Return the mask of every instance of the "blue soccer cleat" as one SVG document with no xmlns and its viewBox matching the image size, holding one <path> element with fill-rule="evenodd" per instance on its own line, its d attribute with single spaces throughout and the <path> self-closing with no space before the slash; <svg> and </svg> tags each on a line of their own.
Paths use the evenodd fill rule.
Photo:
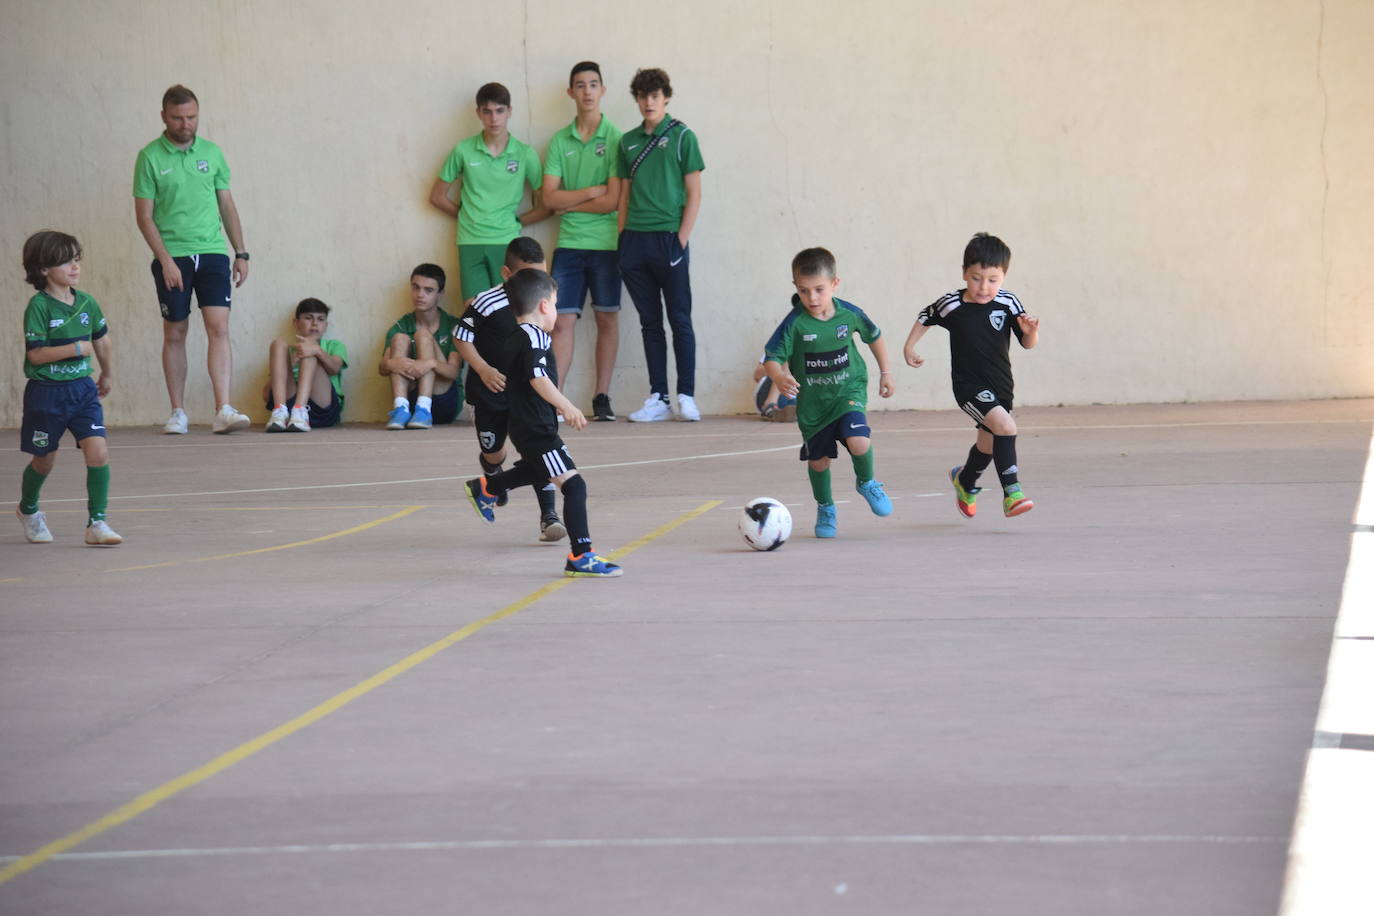
<svg viewBox="0 0 1374 916">
<path fill-rule="evenodd" d="M 836 512 L 835 504 L 818 504 L 816 521 L 814 531 L 816 538 L 835 538 L 837 533 Z"/>
<path fill-rule="evenodd" d="M 622 575 L 623 571 L 621 567 L 606 560 L 593 552 L 589 551 L 579 556 L 568 555 L 564 571 L 566 577 L 618 577 Z"/>
<path fill-rule="evenodd" d="M 409 420 L 404 424 L 406 429 L 428 429 L 432 427 L 433 423 L 431 411 L 426 408 L 417 406 Z"/>
<path fill-rule="evenodd" d="M 411 418 L 411 413 L 407 407 L 403 406 L 397 406 L 390 411 L 385 428 L 389 430 L 399 430 L 404 429 Z"/>
<path fill-rule="evenodd" d="M 479 515 L 488 523 L 495 523 L 495 508 L 498 502 L 498 498 L 488 492 L 485 485 L 485 477 L 468 480 L 464 485 L 464 488 L 469 500 Z"/>
<path fill-rule="evenodd" d="M 893 507 L 890 499 L 885 492 L 882 483 L 876 480 L 870 480 L 860 483 L 856 483 L 856 490 L 865 498 L 874 514 L 878 516 L 887 516 L 892 513 Z"/>
</svg>

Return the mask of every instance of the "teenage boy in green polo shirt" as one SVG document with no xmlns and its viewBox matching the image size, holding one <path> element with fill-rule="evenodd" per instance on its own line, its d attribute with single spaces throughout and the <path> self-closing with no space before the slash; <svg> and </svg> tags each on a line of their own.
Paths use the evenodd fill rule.
<svg viewBox="0 0 1374 916">
<path fill-rule="evenodd" d="M 388 416 L 386 430 L 429 429 L 435 424 L 448 424 L 456 421 L 463 399 L 463 384 L 460 376 L 461 360 L 455 348 L 457 319 L 438 305 L 446 283 L 446 273 L 436 264 L 424 263 L 415 267 L 410 276 L 412 312 L 402 316 L 387 330 L 378 370 L 380 375 L 388 377 L 393 397 L 393 407 Z"/>
<path fill-rule="evenodd" d="M 617 160 L 624 183 L 619 208 L 619 260 L 622 277 L 639 314 L 651 392 L 642 407 L 629 416 L 630 421 L 649 422 L 668 419 L 672 414 L 668 399 L 666 337 L 663 324 L 665 307 L 672 333 L 677 375 L 678 415 L 683 420 L 700 420 L 700 412 L 694 400 L 695 342 L 691 318 L 690 258 L 688 244 L 701 204 L 701 172 L 705 166 L 695 134 L 665 110 L 673 92 L 667 73 L 657 68 L 637 70 L 630 87 L 644 122 L 623 135 Z"/>
<path fill-rule="evenodd" d="M 445 161 L 430 194 L 430 202 L 441 211 L 457 218 L 457 240 L 460 270 L 460 289 L 464 301 L 502 282 L 500 272 L 507 244 L 527 225 L 549 217 L 550 211 L 537 205 L 525 213 L 516 215 L 526 186 L 537 192 L 543 175 L 536 152 L 509 133 L 507 125 L 512 111 L 509 89 L 496 82 L 481 86 L 476 96 L 476 111 L 484 130 L 456 144 Z"/>
<path fill-rule="evenodd" d="M 576 119 L 552 137 L 545 163 L 541 198 L 544 205 L 562 217 L 551 273 L 559 288 L 557 320 L 552 335 L 553 350 L 562 381 L 569 375 L 573 358 L 575 329 L 589 291 L 597 327 L 593 413 L 597 421 L 615 421 L 608 394 L 618 348 L 621 281 L 618 266 L 617 216 L 622 182 L 617 162 L 621 132 L 600 110 L 605 88 L 598 63 L 583 60 L 572 67 L 567 95 L 576 102 Z"/>
<path fill-rule="evenodd" d="M 172 410 L 163 432 L 183 435 L 189 430 L 183 399 L 187 372 L 186 342 L 191 295 L 194 290 L 207 333 L 207 365 L 216 406 L 212 427 L 214 433 L 227 433 L 249 426 L 249 418 L 229 405 L 233 364 L 228 322 L 233 288 L 246 282 L 249 264 L 239 215 L 230 192 L 230 170 L 218 146 L 198 136 L 198 100 L 191 90 L 179 84 L 167 89 L 162 102 L 164 133 L 138 153 L 133 182 L 136 224 L 155 257 L 151 267 L 163 319 L 162 364 Z M 234 249 L 232 262 L 225 250 L 222 227 Z"/>
</svg>

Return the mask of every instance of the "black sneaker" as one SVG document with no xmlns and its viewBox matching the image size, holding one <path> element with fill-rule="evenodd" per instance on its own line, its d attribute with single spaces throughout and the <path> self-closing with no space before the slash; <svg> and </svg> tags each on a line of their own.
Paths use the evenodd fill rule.
<svg viewBox="0 0 1374 916">
<path fill-rule="evenodd" d="M 603 393 L 595 395 L 593 401 L 593 412 L 595 421 L 601 422 L 610 421 L 614 421 L 617 419 L 611 407 L 609 396 Z"/>
<path fill-rule="evenodd" d="M 540 540 L 544 542 L 556 542 L 566 536 L 566 526 L 556 514 L 551 514 L 541 519 L 541 529 Z"/>
</svg>

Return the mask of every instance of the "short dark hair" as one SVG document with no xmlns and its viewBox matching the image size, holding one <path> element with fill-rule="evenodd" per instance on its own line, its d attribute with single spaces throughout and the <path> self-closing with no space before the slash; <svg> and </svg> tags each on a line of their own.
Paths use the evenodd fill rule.
<svg viewBox="0 0 1374 916">
<path fill-rule="evenodd" d="M 979 265 L 985 268 L 999 268 L 1005 272 L 1009 267 L 1011 256 L 1010 249 L 1002 240 L 985 232 L 980 232 L 975 234 L 964 250 L 962 269 L 966 270 L 973 265 Z"/>
<path fill-rule="evenodd" d="M 319 314 L 327 316 L 330 311 L 330 307 L 320 299 L 312 297 L 308 297 L 301 300 L 298 304 L 295 310 L 295 317 L 298 318 L 307 314 Z"/>
<path fill-rule="evenodd" d="M 47 287 L 48 282 L 42 271 L 46 269 L 61 265 L 81 256 L 82 250 L 80 243 L 74 236 L 54 230 L 42 230 L 31 235 L 26 241 L 23 247 L 22 261 L 27 282 L 37 290 L 42 291 Z"/>
<path fill-rule="evenodd" d="M 593 61 L 581 61 L 573 66 L 570 72 L 569 79 L 569 86 L 571 87 L 577 74 L 584 72 L 591 71 L 596 73 L 598 79 L 602 79 L 602 76 L 599 64 Z"/>
<path fill-rule="evenodd" d="M 443 293 L 446 283 L 446 275 L 444 271 L 440 266 L 430 263 L 422 263 L 414 268 L 410 275 L 412 279 L 417 276 L 425 277 L 436 281 L 438 285 L 438 291 Z"/>
<path fill-rule="evenodd" d="M 176 84 L 166 90 L 162 99 L 162 106 L 164 110 L 173 106 L 194 102 L 198 104 L 198 99 L 192 90 L 181 84 Z"/>
<path fill-rule="evenodd" d="M 799 252 L 792 261 L 793 277 L 824 275 L 832 277 L 836 276 L 836 259 L 830 251 L 822 247 L 812 247 Z"/>
<path fill-rule="evenodd" d="M 508 269 L 515 271 L 522 266 L 545 263 L 546 259 L 543 248 L 537 240 L 531 237 L 523 236 L 517 236 L 506 247 L 504 259 L 504 264 Z"/>
<path fill-rule="evenodd" d="M 511 107 L 511 98 L 509 90 L 503 85 L 492 81 L 480 87 L 476 95 L 476 106 L 480 109 L 484 104 L 493 103 L 507 107 Z"/>
<path fill-rule="evenodd" d="M 647 95 L 657 90 L 661 90 L 665 98 L 671 98 L 673 93 L 668 74 L 664 70 L 657 68 L 642 68 L 637 70 L 632 80 L 630 88 L 632 96 L 637 98 L 642 95 Z"/>
<path fill-rule="evenodd" d="M 513 274 L 503 285 L 506 294 L 514 313 L 518 318 L 534 313 L 540 301 L 547 299 L 557 291 L 557 284 L 547 272 L 533 268 L 524 268 Z"/>
</svg>

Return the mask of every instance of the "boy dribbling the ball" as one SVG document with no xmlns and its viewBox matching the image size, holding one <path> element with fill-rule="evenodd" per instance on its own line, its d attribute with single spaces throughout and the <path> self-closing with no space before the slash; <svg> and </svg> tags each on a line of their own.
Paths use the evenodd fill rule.
<svg viewBox="0 0 1374 916">
<path fill-rule="evenodd" d="M 856 336 L 869 345 L 880 371 L 879 394 L 887 399 L 894 391 L 886 346 L 879 329 L 858 306 L 833 297 L 839 283 L 834 255 L 820 247 L 803 250 L 791 262 L 795 294 L 792 298 L 793 310 L 776 329 L 765 347 L 765 372 L 782 396 L 796 398 L 796 417 L 804 439 L 800 457 L 807 462 L 812 491 L 818 505 L 815 534 L 819 539 L 836 537 L 836 512 L 831 490 L 830 463 L 837 455 L 839 442 L 849 451 L 856 476 L 856 488 L 876 516 L 890 516 L 893 507 L 880 482 L 875 479 L 870 427 L 865 415 L 868 377 L 866 364 L 855 340 Z"/>
<path fill-rule="evenodd" d="M 1017 427 L 1011 413 L 1013 406 L 1013 380 L 1009 355 L 1010 338 L 1013 332 L 1026 350 L 1037 345 L 1039 319 L 1029 315 L 1014 294 L 1000 288 L 1010 264 L 1010 250 L 1001 239 L 986 233 L 977 233 L 967 245 L 962 259 L 965 288 L 948 293 L 921 311 L 906 341 L 903 354 L 908 365 L 918 368 L 925 362 L 914 348 L 930 326 L 945 326 L 950 336 L 952 383 L 957 405 L 974 419 L 978 432 L 965 463 L 952 469 L 949 476 L 956 495 L 956 507 L 965 518 L 975 517 L 979 474 L 994 461 L 1004 494 L 1003 513 L 1010 518 L 1031 510 L 1034 504 L 1021 490 L 1016 452 Z"/>
<path fill-rule="evenodd" d="M 100 398 L 110 392 L 113 380 L 112 350 L 105 316 L 92 296 L 75 288 L 80 278 L 81 245 L 74 236 L 46 229 L 29 237 L 22 250 L 26 280 L 37 290 L 24 311 L 26 350 L 24 369 L 28 381 L 24 392 L 20 449 L 33 457 L 23 474 L 17 514 L 29 543 L 47 543 L 54 540 L 38 507 L 40 490 L 54 466 L 61 434 L 70 429 L 87 464 L 88 519 L 84 543 L 93 546 L 117 546 L 123 539 L 105 522 L 110 480 L 106 431 Z M 92 352 L 101 367 L 98 381 L 92 379 Z"/>
</svg>

